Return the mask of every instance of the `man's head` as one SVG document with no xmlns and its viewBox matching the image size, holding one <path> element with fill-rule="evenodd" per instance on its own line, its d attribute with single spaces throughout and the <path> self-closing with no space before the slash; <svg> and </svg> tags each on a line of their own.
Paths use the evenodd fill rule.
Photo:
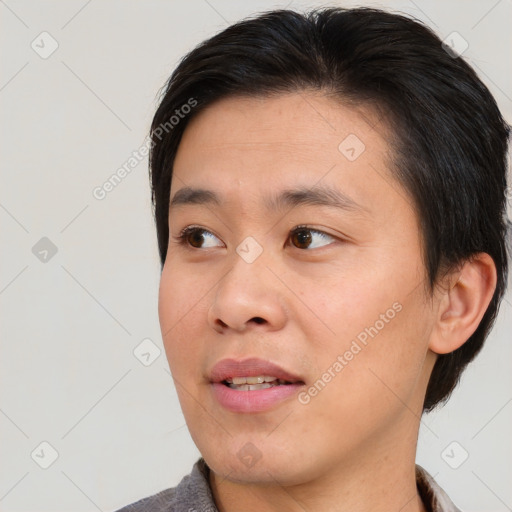
<svg viewBox="0 0 512 512">
<path fill-rule="evenodd" d="M 162 271 L 160 318 L 166 351 L 190 430 L 202 453 L 219 462 L 224 436 L 238 451 L 256 436 L 259 453 L 285 446 L 297 434 L 316 436 L 323 425 L 340 425 L 350 439 L 370 443 L 375 433 L 409 421 L 449 397 L 463 369 L 480 349 L 495 318 L 506 285 L 505 158 L 509 131 L 490 93 L 467 64 L 447 52 L 432 31 L 407 18 L 370 9 L 327 9 L 303 15 L 290 11 L 276 11 L 238 23 L 200 45 L 183 59 L 170 79 L 152 124 L 151 176 Z M 279 362 L 296 376 L 302 395 L 284 409 L 295 418 L 268 439 L 260 433 L 277 427 L 275 412 L 243 414 L 225 411 L 215 397 L 215 366 L 225 357 L 240 359 L 251 356 Z M 327 452 L 334 438 L 326 431 L 310 452 L 306 447 L 295 457 Z M 403 416 L 405 403 L 414 417 Z M 219 447 L 211 446 L 211 438 L 218 438 Z M 326 206 L 336 198 L 339 206 Z"/>
</svg>

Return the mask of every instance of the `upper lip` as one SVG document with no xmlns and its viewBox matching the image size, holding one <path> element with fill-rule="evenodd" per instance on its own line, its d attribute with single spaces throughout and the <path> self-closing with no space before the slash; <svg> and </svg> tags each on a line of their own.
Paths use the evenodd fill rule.
<svg viewBox="0 0 512 512">
<path fill-rule="evenodd" d="M 211 370 L 209 376 L 211 382 L 218 383 L 222 382 L 230 378 L 237 377 L 251 377 L 264 375 L 267 376 L 272 376 L 285 381 L 292 382 L 303 382 L 301 378 L 285 370 L 276 364 L 259 358 L 249 358 L 241 360 L 231 359 L 227 358 L 220 361 L 215 364 Z"/>
</svg>

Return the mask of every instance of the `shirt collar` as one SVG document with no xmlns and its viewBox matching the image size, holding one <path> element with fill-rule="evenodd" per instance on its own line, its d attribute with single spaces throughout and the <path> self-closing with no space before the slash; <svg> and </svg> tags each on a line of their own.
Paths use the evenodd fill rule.
<svg viewBox="0 0 512 512">
<path fill-rule="evenodd" d="M 420 466 L 416 464 L 416 481 L 419 494 L 428 512 L 462 512 L 453 503 L 445 492 L 436 482 L 428 472 Z"/>
</svg>

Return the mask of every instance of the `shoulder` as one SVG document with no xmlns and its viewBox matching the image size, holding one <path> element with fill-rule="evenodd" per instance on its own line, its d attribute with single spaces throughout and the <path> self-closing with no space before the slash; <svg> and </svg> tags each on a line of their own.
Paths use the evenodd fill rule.
<svg viewBox="0 0 512 512">
<path fill-rule="evenodd" d="M 170 512 L 175 510 L 175 502 L 176 488 L 168 488 L 148 497 L 141 499 L 118 510 L 115 512 Z"/>
<path fill-rule="evenodd" d="M 189 512 L 192 510 L 201 510 L 205 512 L 218 512 L 213 500 L 209 483 L 209 469 L 202 457 L 194 465 L 190 474 L 185 476 L 176 487 L 166 489 L 148 497 L 144 498 L 115 511 L 117 512 Z"/>
</svg>

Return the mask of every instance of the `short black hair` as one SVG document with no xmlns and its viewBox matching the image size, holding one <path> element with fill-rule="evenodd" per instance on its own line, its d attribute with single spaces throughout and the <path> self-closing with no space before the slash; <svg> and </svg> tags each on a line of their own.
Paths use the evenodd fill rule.
<svg viewBox="0 0 512 512">
<path fill-rule="evenodd" d="M 497 285 L 489 307 L 474 334 L 456 351 L 438 356 L 429 382 L 423 408 L 428 411 L 447 400 L 466 366 L 480 350 L 496 318 L 507 280 L 506 158 L 510 128 L 503 118 L 490 92 L 467 63 L 444 46 L 436 34 L 420 22 L 403 15 L 370 8 L 345 9 L 336 7 L 316 9 L 303 13 L 287 10 L 269 11 L 240 21 L 200 44 L 182 59 L 162 90 L 161 100 L 151 126 L 152 145 L 149 158 L 152 199 L 162 268 L 166 258 L 169 234 L 168 222 L 170 191 L 174 160 L 181 138 L 190 119 L 217 100 L 237 96 L 262 97 L 314 89 L 340 101 L 372 106 L 383 112 L 392 129 L 390 136 L 394 175 L 412 199 L 420 222 L 425 266 L 431 293 L 444 269 L 453 268 L 481 252 L 489 253 L 497 268 Z M 186 113 L 178 122 L 169 120 L 177 113 Z"/>
</svg>

